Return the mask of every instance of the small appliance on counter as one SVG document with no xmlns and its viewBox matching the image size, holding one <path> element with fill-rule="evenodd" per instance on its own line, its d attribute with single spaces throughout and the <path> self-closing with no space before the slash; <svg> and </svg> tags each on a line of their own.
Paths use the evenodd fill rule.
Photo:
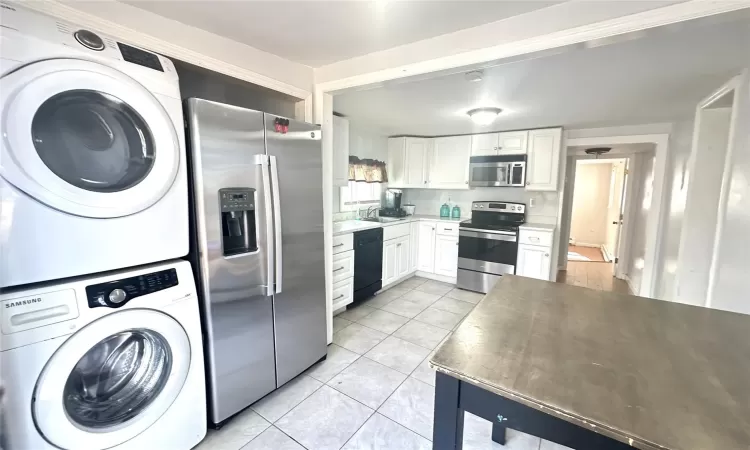
<svg viewBox="0 0 750 450">
<path fill-rule="evenodd" d="M 476 201 L 472 203 L 471 220 L 461 221 L 459 228 L 457 287 L 487 294 L 503 274 L 514 274 L 518 250 L 518 228 L 526 221 L 525 204 L 517 203 Z"/>
<path fill-rule="evenodd" d="M 412 204 L 405 204 L 404 203 L 403 208 L 407 215 L 414 215 L 415 213 L 416 206 Z"/>
<path fill-rule="evenodd" d="M 384 194 L 383 206 L 379 211 L 379 215 L 385 217 L 405 217 L 408 213 L 401 208 L 402 191 L 397 189 L 387 189 Z"/>
</svg>

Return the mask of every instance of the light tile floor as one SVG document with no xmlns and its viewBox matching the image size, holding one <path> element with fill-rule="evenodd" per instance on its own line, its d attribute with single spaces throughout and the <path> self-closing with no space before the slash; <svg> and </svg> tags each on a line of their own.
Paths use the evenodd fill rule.
<svg viewBox="0 0 750 450">
<path fill-rule="evenodd" d="M 432 437 L 435 373 L 427 363 L 435 350 L 452 332 L 482 298 L 481 294 L 456 289 L 454 285 L 413 277 L 356 307 L 338 315 L 333 321 L 334 337 L 325 360 L 244 411 L 218 431 L 211 431 L 196 450 L 430 450 Z M 467 413 L 465 419 L 464 450 L 535 450 L 564 448 L 520 432 L 509 430 L 505 447 L 492 442 L 490 422 Z"/>
</svg>

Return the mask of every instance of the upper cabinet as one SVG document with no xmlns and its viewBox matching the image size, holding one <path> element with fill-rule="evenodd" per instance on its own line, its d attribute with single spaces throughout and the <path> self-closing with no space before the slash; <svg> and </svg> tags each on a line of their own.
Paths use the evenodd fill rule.
<svg viewBox="0 0 750 450">
<path fill-rule="evenodd" d="M 338 116 L 333 116 L 333 162 L 332 166 L 333 178 L 333 186 L 347 186 L 349 179 L 349 120 Z"/>
<path fill-rule="evenodd" d="M 526 174 L 526 189 L 537 191 L 556 191 L 558 186 L 558 174 L 561 146 L 562 132 L 562 128 L 550 128 L 546 129 L 529 130 L 528 135 L 528 144 Z"/>
<path fill-rule="evenodd" d="M 471 135 L 471 156 L 491 156 L 507 154 L 523 154 L 527 153 L 527 144 L 529 131 L 514 131 L 510 132 L 494 133 Z"/>
<path fill-rule="evenodd" d="M 388 183 L 389 187 L 402 187 L 404 183 L 405 171 L 405 142 L 406 138 L 388 138 L 388 152 L 386 164 L 386 168 L 388 176 Z"/>
<path fill-rule="evenodd" d="M 469 167 L 469 159 L 471 154 L 472 136 L 453 136 L 447 137 L 434 138 L 432 147 L 431 156 L 428 164 L 429 168 L 427 179 L 428 187 L 432 188 L 453 189 L 468 189 Z"/>
<path fill-rule="evenodd" d="M 405 174 L 403 183 L 403 187 L 425 188 L 427 183 L 427 175 L 429 154 L 431 143 L 431 139 L 423 138 L 415 138 L 407 137 L 405 140 Z"/>
</svg>

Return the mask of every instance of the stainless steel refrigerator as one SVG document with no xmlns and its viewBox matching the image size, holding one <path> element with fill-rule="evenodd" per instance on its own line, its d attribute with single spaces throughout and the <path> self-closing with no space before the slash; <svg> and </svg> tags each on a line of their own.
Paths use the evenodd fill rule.
<svg viewBox="0 0 750 450">
<path fill-rule="evenodd" d="M 201 290 L 209 402 L 209 417 L 212 423 L 219 424 L 293 378 L 326 355 L 326 338 L 322 188 L 321 134 L 320 127 L 265 113 L 199 99 L 189 99 L 187 103 L 190 142 L 191 196 L 193 219 L 191 257 Z"/>
</svg>

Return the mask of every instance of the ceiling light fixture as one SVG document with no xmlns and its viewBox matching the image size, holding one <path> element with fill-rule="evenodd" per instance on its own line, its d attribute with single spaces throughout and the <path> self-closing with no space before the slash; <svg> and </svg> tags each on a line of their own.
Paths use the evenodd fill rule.
<svg viewBox="0 0 750 450">
<path fill-rule="evenodd" d="M 583 151 L 587 154 L 590 155 L 595 155 L 596 160 L 597 159 L 603 154 L 605 154 L 611 151 L 611 147 L 596 147 L 592 148 L 589 148 Z"/>
<path fill-rule="evenodd" d="M 502 111 L 502 109 L 493 107 L 484 107 L 470 110 L 467 113 L 474 123 L 478 125 L 488 125 L 492 123 Z"/>
<path fill-rule="evenodd" d="M 482 81 L 483 77 L 483 73 L 480 69 L 476 71 L 472 71 L 465 73 L 465 79 L 470 82 L 475 82 Z"/>
</svg>

